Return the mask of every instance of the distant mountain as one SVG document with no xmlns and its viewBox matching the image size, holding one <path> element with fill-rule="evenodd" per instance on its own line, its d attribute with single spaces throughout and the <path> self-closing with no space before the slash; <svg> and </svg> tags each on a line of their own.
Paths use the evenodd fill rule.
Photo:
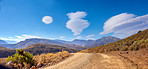
<svg viewBox="0 0 148 69">
<path fill-rule="evenodd" d="M 17 44 L 0 44 L 0 46 L 6 47 L 6 48 L 11 48 L 11 49 L 20 49 L 20 48 L 25 48 L 31 45 L 36 44 L 36 43 L 43 43 L 43 44 L 53 44 L 54 45 L 64 46 L 64 47 L 73 48 L 73 49 L 83 50 L 83 49 L 86 49 L 85 47 L 81 47 L 82 46 L 74 45 L 74 44 L 68 44 L 68 43 L 67 44 L 66 43 L 64 44 L 63 42 L 60 42 L 60 40 L 39 39 L 39 38 L 26 39 L 25 41 L 18 42 Z M 62 41 L 62 40 L 61 40 Z M 66 41 L 65 42 L 66 42 Z"/>
<path fill-rule="evenodd" d="M 49 44 L 34 44 L 32 45 L 27 47 L 22 50 L 27 51 L 28 51 L 33 54 L 36 55 L 43 53 L 52 53 L 61 52 L 62 50 L 67 51 L 71 53 L 78 52 L 79 50 L 69 48 L 61 46 Z M 3 47 L 0 46 L 0 58 L 5 57 L 7 57 L 11 55 L 15 54 L 15 49 L 10 49 Z"/>
<path fill-rule="evenodd" d="M 100 52 L 104 52 L 117 51 L 135 51 L 141 49 L 147 49 L 148 51 L 148 29 L 147 29 L 143 31 L 140 31 L 136 34 L 130 36 L 124 39 L 111 43 L 105 44 L 106 45 L 99 46 L 92 48 L 87 49 L 80 52 L 96 52 L 96 53 Z"/>
<path fill-rule="evenodd" d="M 71 42 L 71 44 L 74 44 L 87 47 L 88 48 L 95 47 L 96 46 L 100 46 L 105 44 L 114 42 L 120 40 L 120 39 L 115 37 L 109 36 L 105 37 L 103 37 L 99 39 L 95 40 L 82 40 L 76 39 Z"/>
<path fill-rule="evenodd" d="M 22 41 L 16 44 L 15 47 L 16 48 L 25 48 L 36 43 L 40 43 L 49 44 L 59 45 L 63 43 L 56 42 L 52 40 L 46 39 L 33 38 L 31 39 L 27 39 L 24 41 Z"/>
<path fill-rule="evenodd" d="M 71 41 L 68 41 L 56 39 L 54 40 L 53 41 L 65 44 L 71 44 Z"/>
<path fill-rule="evenodd" d="M 17 42 L 17 41 L 5 40 L 8 44 L 16 44 Z"/>
<path fill-rule="evenodd" d="M 114 42 L 120 40 L 120 39 L 115 37 L 109 36 L 105 37 L 103 37 L 99 39 L 95 40 L 90 44 L 88 46 L 89 48 L 97 46 L 100 46 L 105 44 Z"/>
<path fill-rule="evenodd" d="M 85 46 L 90 44 L 95 40 L 84 40 L 76 39 L 72 41 L 71 40 L 71 44 L 81 45 Z"/>
<path fill-rule="evenodd" d="M 0 40 L 0 44 L 8 44 L 6 41 L 2 40 Z"/>
<path fill-rule="evenodd" d="M 94 47 L 99 45 L 103 45 L 109 43 L 114 42 L 121 39 L 117 38 L 114 37 L 109 36 L 107 36 L 109 37 L 103 37 L 99 39 L 95 40 L 82 40 L 76 39 L 72 41 L 57 40 L 43 39 L 36 38 L 28 39 L 27 39 L 24 41 L 19 42 L 15 44 L 0 44 L 0 46 L 6 47 L 7 48 L 16 49 L 25 48 L 29 46 L 37 43 L 50 44 L 62 46 L 66 47 L 80 50 L 85 50 L 83 49 Z"/>
</svg>

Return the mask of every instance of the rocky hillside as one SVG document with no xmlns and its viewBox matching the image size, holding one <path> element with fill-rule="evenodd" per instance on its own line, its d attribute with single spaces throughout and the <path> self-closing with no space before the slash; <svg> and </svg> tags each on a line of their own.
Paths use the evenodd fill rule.
<svg viewBox="0 0 148 69">
<path fill-rule="evenodd" d="M 120 40 L 116 42 L 106 44 L 106 45 L 96 47 L 87 49 L 80 52 L 102 52 L 117 51 L 135 51 L 141 49 L 148 49 L 148 29 L 147 29 L 143 31 L 140 31 L 136 34 L 130 36 L 124 39 Z"/>
</svg>

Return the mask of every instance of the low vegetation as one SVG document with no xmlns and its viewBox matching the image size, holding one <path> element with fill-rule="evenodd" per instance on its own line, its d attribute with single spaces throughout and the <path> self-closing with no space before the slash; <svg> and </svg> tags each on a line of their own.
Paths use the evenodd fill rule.
<svg viewBox="0 0 148 69">
<path fill-rule="evenodd" d="M 45 44 L 39 43 L 38 44 L 34 44 L 24 49 L 24 51 L 29 51 L 29 52 L 34 54 L 32 55 L 36 55 L 44 53 L 52 53 L 61 52 L 62 50 L 67 51 L 71 53 L 78 52 L 79 50 L 69 48 L 61 46 L 49 44 Z"/>
<path fill-rule="evenodd" d="M 74 49 L 61 46 L 49 44 L 41 44 L 37 43 L 39 44 L 34 44 L 30 46 L 29 46 L 26 48 L 22 50 L 32 53 L 34 55 L 39 55 L 43 53 L 55 53 L 63 51 L 61 50 L 67 51 L 71 53 L 78 52 L 79 50 Z M 4 58 L 12 55 L 15 54 L 15 49 L 10 49 L 3 47 L 0 46 L 0 58 Z"/>
<path fill-rule="evenodd" d="M 66 51 L 59 52 L 52 54 L 54 53 L 49 53 L 45 54 L 45 53 L 38 55 L 32 56 L 34 55 L 28 52 L 23 51 L 25 50 L 19 49 L 21 50 L 17 49 L 15 54 L 12 56 L 8 56 L 8 58 L 1 58 L 0 60 L 0 64 L 2 64 L 11 68 L 26 69 L 27 69 L 33 66 L 35 67 L 39 67 L 43 66 L 50 65 L 54 64 L 70 56 L 70 53 Z"/>
<path fill-rule="evenodd" d="M 109 43 L 105 45 L 92 48 L 87 49 L 80 52 L 91 52 L 100 53 L 104 52 L 117 51 L 135 51 L 141 49 L 148 49 L 148 29 L 147 29 L 143 31 L 139 31 L 138 33 L 124 39 L 117 41 L 118 42 Z"/>
<path fill-rule="evenodd" d="M 7 61 L 10 67 L 11 66 L 17 68 L 28 67 L 30 67 L 25 65 L 30 65 L 30 66 L 34 65 L 34 63 L 33 54 L 31 54 L 28 52 L 26 52 L 21 49 L 19 49 L 21 50 L 17 49 L 15 54 L 12 56 L 8 56 Z"/>
</svg>

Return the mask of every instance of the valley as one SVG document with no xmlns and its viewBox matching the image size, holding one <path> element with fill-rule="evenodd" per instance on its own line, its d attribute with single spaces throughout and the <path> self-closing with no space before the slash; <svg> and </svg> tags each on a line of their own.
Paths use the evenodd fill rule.
<svg viewBox="0 0 148 69">
<path fill-rule="evenodd" d="M 0 69 L 148 69 L 148 0 L 0 0 Z"/>
<path fill-rule="evenodd" d="M 38 43 L 35 43 L 34 39 L 27 39 L 27 40 L 21 42 L 20 44 L 27 43 L 25 44 L 30 43 L 30 40 L 34 40 L 33 41 L 35 44 L 28 46 L 27 46 L 21 50 L 23 50 L 30 53 L 35 56 L 39 56 L 40 54 L 40 58 L 39 57 L 35 57 L 37 58 L 39 62 L 35 62 L 37 63 L 42 62 L 48 59 L 42 58 L 44 57 L 43 56 L 45 57 L 45 54 L 53 54 L 61 55 L 59 56 L 54 56 L 54 60 L 50 59 L 50 61 L 55 61 L 55 64 L 49 65 L 47 64 L 51 64 L 50 62 L 46 63 L 42 63 L 42 64 L 46 64 L 46 66 L 44 65 L 39 68 L 43 69 L 41 68 L 48 69 L 100 69 L 98 68 L 105 69 L 146 69 L 148 64 L 148 58 L 147 60 L 148 52 L 148 41 L 147 43 L 148 37 L 148 29 L 145 30 L 140 32 L 139 32 L 124 39 L 122 39 L 112 43 L 108 43 L 104 45 L 86 49 L 85 50 L 81 49 L 77 49 L 72 46 L 62 46 L 50 44 L 46 44 L 46 41 L 42 43 L 39 42 L 41 42 L 45 40 L 43 39 L 35 39 Z M 1 46 L 0 49 L 0 56 L 1 58 L 10 56 L 16 53 L 15 50 L 17 49 L 9 49 Z M 61 51 L 66 51 L 67 53 L 69 52 L 71 56 L 64 57 L 64 59 L 62 59 Z M 74 40 L 74 43 L 79 43 L 78 48 L 83 46 L 80 46 L 85 43 L 85 41 L 83 40 Z M 110 37 L 106 37 L 100 41 L 104 40 L 106 41 L 113 37 L 108 36 Z M 62 42 L 64 41 L 58 40 L 58 42 Z M 47 58 L 51 55 L 46 56 L 46 58 Z M 42 59 L 42 61 L 38 59 L 40 59 L 41 57 Z M 59 61 L 59 59 L 61 60 L 63 61 Z M 56 53 L 59 52 L 60 54 Z M 74 46 L 77 47 L 77 46 L 78 45 Z M 40 41 L 37 40 L 42 40 Z M 97 41 L 96 39 L 95 41 Z M 90 42 L 89 40 L 88 42 Z M 109 40 L 108 42 L 110 42 Z M 65 41 L 64 43 L 66 43 Z M 86 42 L 87 43 L 87 40 Z M 6 64 L 6 61 L 5 62 Z"/>
</svg>

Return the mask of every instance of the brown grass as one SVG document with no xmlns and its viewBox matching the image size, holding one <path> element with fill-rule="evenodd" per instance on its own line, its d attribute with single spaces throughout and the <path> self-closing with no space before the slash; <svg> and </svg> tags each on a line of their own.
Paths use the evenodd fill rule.
<svg viewBox="0 0 148 69">
<path fill-rule="evenodd" d="M 108 52 L 108 54 L 117 54 L 115 55 L 119 54 L 120 56 L 125 59 L 129 61 L 135 65 L 136 65 L 138 69 L 148 69 L 148 49 L 141 49 L 143 50 L 133 51 L 128 51 L 128 54 L 124 53 L 120 54 L 118 53 L 125 52 L 123 51 L 116 51 Z"/>
<path fill-rule="evenodd" d="M 66 58 L 70 56 L 70 53 L 66 51 L 61 51 L 63 52 L 58 52 L 54 54 L 53 53 L 49 53 L 45 54 L 46 53 L 42 54 L 33 56 L 33 61 L 31 62 L 34 62 L 34 66 L 37 66 L 38 63 L 41 63 L 42 66 L 49 66 L 61 61 Z M 6 66 L 7 60 L 7 58 L 0 58 L 0 64 Z M 24 63 L 25 66 L 23 67 L 24 69 L 32 67 L 33 66 L 31 66 L 28 64 Z M 13 64 L 14 66 L 18 66 L 19 65 Z M 10 67 L 9 65 L 8 67 Z"/>
<path fill-rule="evenodd" d="M 64 59 L 70 56 L 70 53 L 66 51 L 61 51 L 63 52 L 59 52 L 55 54 L 50 53 L 44 54 L 46 53 L 43 54 L 34 56 L 33 59 L 35 60 L 36 64 L 40 62 L 41 64 L 45 66 L 46 65 L 51 65 L 57 62 L 59 62 L 59 61 Z"/>
</svg>

